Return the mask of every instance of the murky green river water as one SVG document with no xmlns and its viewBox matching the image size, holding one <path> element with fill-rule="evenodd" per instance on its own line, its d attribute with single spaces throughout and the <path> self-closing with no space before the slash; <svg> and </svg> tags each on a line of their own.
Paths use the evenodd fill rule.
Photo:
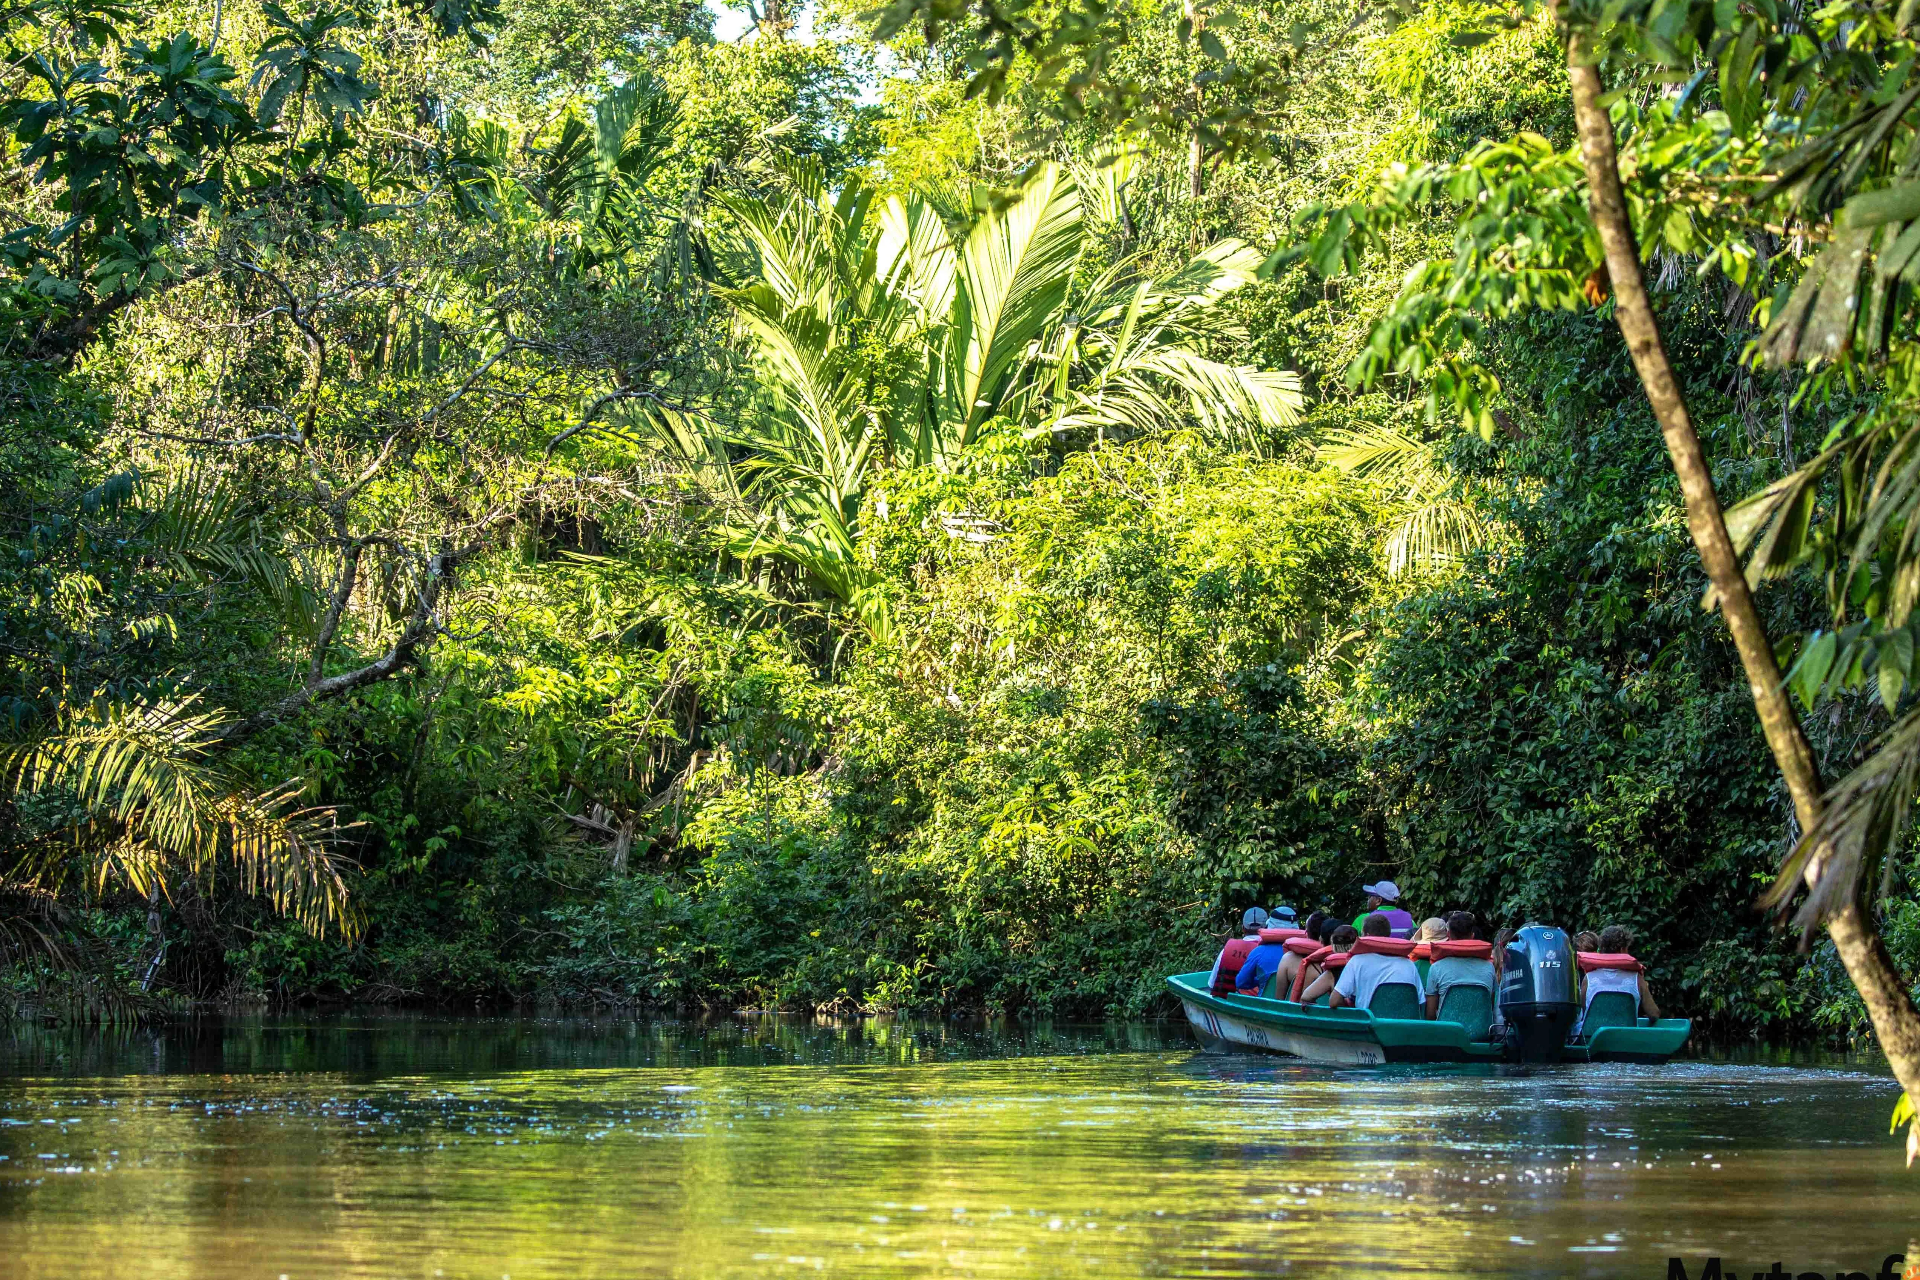
<svg viewBox="0 0 1920 1280">
<path fill-rule="evenodd" d="M 1515 1275 L 1665 1277 L 1667 1257 L 1721 1257 L 1729 1270 L 1874 1271 L 1920 1227 L 1920 1184 L 1887 1134 L 1891 1079 L 1867 1066 L 1691 1061 L 1658 1068 L 1340 1070 L 1199 1054 L 1178 1025 L 1012 1029 L 877 1023 L 829 1027 L 767 1019 L 710 1024 L 349 1017 L 229 1020 L 110 1039 L 0 1033 L 0 1275 L 8 1280 L 380 1277 L 732 1277 L 823 1271 L 866 1276 Z"/>
</svg>

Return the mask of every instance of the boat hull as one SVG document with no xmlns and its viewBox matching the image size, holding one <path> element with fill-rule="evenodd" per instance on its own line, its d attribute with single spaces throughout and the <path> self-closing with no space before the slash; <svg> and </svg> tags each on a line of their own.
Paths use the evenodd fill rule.
<svg viewBox="0 0 1920 1280">
<path fill-rule="evenodd" d="M 1204 1047 L 1226 1051 L 1275 1053 L 1337 1065 L 1369 1066 L 1401 1062 L 1497 1062 L 1505 1058 L 1502 1046 L 1469 1038 L 1466 1026 L 1450 1022 L 1377 1018 L 1365 1010 L 1340 1009 L 1234 994 L 1218 995 L 1208 990 L 1208 972 L 1169 976 L 1169 987 L 1180 1000 L 1190 1026 Z M 1561 1062 L 1664 1062 L 1681 1049 L 1690 1031 L 1690 1022 L 1670 1019 L 1634 1027 L 1613 1027 L 1597 1032 L 1591 1043 L 1563 1046 Z"/>
</svg>

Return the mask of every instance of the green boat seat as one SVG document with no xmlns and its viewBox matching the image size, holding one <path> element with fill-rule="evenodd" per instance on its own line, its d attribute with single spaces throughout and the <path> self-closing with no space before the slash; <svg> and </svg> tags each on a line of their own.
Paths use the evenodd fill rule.
<svg viewBox="0 0 1920 1280">
<path fill-rule="evenodd" d="M 1493 1013 L 1493 994 L 1488 988 L 1468 983 L 1461 983 L 1448 988 L 1439 1006 L 1435 1020 L 1458 1023 L 1466 1027 L 1469 1041 L 1483 1042 L 1489 1039 Z"/>
<path fill-rule="evenodd" d="M 1368 1011 L 1377 1017 L 1383 1018 L 1417 1020 L 1423 1017 L 1422 1004 L 1413 985 L 1401 983 L 1383 983 L 1374 990 L 1368 1006 Z"/>
<path fill-rule="evenodd" d="M 1582 1037 L 1589 1041 L 1597 1031 L 1609 1027 L 1634 1027 L 1638 1025 L 1638 1002 L 1635 996 L 1625 992 L 1605 991 L 1594 995 L 1587 1008 L 1582 1026 Z"/>
</svg>

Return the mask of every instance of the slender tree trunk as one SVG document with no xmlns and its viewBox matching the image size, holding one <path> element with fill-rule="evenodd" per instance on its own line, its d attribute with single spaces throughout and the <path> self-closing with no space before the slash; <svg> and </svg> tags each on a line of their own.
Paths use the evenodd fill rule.
<svg viewBox="0 0 1920 1280">
<path fill-rule="evenodd" d="M 1590 196 L 1591 213 L 1602 242 L 1615 300 L 1616 319 L 1661 430 L 1683 493 L 1689 530 L 1745 669 L 1751 693 L 1768 744 L 1789 790 L 1802 832 L 1814 830 L 1825 807 L 1815 759 L 1789 701 L 1774 654 L 1729 535 L 1707 463 L 1649 301 L 1618 172 L 1615 140 L 1597 68 L 1585 57 L 1578 32 L 1568 37 L 1568 70 Z M 1920 1100 L 1920 1019 L 1881 940 L 1860 905 L 1850 905 L 1826 922 L 1840 957 L 1866 1005 L 1881 1046 L 1903 1088 Z"/>
<path fill-rule="evenodd" d="M 1187 168 L 1189 199 L 1197 201 L 1203 193 L 1203 165 L 1204 153 L 1200 124 L 1204 101 L 1203 88 L 1196 78 L 1190 87 L 1190 103 L 1192 118 L 1189 129 Z M 1195 0 L 1185 0 L 1184 15 L 1191 24 L 1193 37 L 1197 39 L 1206 22 L 1206 14 L 1199 11 Z"/>
<path fill-rule="evenodd" d="M 624 876 L 627 872 L 629 859 L 637 824 L 637 816 L 629 815 L 621 819 L 615 831 L 615 836 L 610 863 L 610 871 L 617 876 Z"/>
<path fill-rule="evenodd" d="M 1190 130 L 1188 157 L 1188 193 L 1191 200 L 1197 201 L 1203 195 L 1203 145 L 1197 118 L 1202 106 L 1202 89 L 1196 84 L 1192 90 L 1194 111 L 1196 118 Z"/>
</svg>

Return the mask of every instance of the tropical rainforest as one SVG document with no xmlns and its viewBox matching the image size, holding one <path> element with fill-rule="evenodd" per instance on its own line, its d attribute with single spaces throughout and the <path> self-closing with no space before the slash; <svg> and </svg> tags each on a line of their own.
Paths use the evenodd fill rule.
<svg viewBox="0 0 1920 1280">
<path fill-rule="evenodd" d="M 1166 1012 L 1165 974 L 1203 967 L 1246 904 L 1358 910 L 1361 883 L 1393 878 L 1416 913 L 1632 927 L 1663 1004 L 1731 1036 L 1862 1036 L 1872 1014 L 1843 943 L 1864 937 L 1907 990 L 1920 968 L 1905 812 L 1920 778 L 1913 606 L 1920 589 L 1920 363 L 1920 37 L 1911 0 L 1490 4 L 1475 0 L 925 4 L 715 10 L 683 0 L 20 0 L 5 7 L 0 180 L 0 992 L 8 1006 L 83 1018 L 223 1001 L 978 1012 L 1086 1017 Z M 1701 486 L 1744 564 L 1702 559 Z M 1698 468 L 1673 465 L 1679 398 Z"/>
</svg>

